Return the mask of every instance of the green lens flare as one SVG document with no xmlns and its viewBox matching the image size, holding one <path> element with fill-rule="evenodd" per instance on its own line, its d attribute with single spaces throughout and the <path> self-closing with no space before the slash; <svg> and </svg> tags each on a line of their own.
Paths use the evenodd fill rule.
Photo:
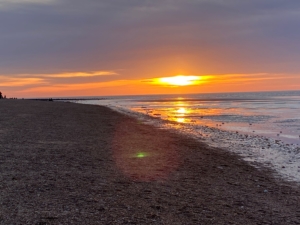
<svg viewBox="0 0 300 225">
<path fill-rule="evenodd" d="M 136 157 L 139 158 L 143 158 L 147 156 L 147 154 L 143 152 L 140 152 L 136 154 Z"/>
</svg>

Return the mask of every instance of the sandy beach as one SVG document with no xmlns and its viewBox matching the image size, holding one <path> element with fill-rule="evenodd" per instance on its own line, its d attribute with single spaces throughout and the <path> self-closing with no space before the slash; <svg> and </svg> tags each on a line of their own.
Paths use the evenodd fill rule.
<svg viewBox="0 0 300 225">
<path fill-rule="evenodd" d="M 300 224 L 300 189 L 296 184 L 273 177 L 273 173 L 268 169 L 258 169 L 245 162 L 238 156 L 221 149 L 210 147 L 202 143 L 167 130 L 155 128 L 105 107 L 70 103 L 21 100 L 0 100 L 0 224 L 34 224 L 38 225 L 55 224 L 205 224 Z"/>
</svg>

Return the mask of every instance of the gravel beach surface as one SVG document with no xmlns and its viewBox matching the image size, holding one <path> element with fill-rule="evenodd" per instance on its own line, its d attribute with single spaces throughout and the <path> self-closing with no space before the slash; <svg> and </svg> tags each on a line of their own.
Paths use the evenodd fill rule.
<svg viewBox="0 0 300 225">
<path fill-rule="evenodd" d="M 202 224 L 300 224 L 300 189 L 297 184 L 274 178 L 271 170 L 258 168 L 250 165 L 238 156 L 225 150 L 211 147 L 194 139 L 163 129 L 144 124 L 135 119 L 102 106 L 85 105 L 70 103 L 21 100 L 0 100 L 0 224 L 34 224 L 38 225 L 55 224 Z"/>
</svg>

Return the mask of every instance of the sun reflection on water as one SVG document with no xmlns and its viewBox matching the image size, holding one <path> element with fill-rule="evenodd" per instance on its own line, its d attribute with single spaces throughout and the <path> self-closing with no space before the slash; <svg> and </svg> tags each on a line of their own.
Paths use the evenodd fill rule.
<svg viewBox="0 0 300 225">
<path fill-rule="evenodd" d="M 189 106 L 185 103 L 184 105 L 182 102 L 176 102 L 175 101 L 174 106 L 178 106 L 179 108 L 176 107 L 174 110 L 174 108 L 170 110 L 169 110 L 168 114 L 169 113 L 170 120 L 180 123 L 186 123 L 188 122 L 187 117 L 191 112 L 191 110 L 187 108 Z"/>
<path fill-rule="evenodd" d="M 186 122 L 186 119 L 184 118 L 176 118 L 176 120 L 178 123 L 182 123 Z"/>
<path fill-rule="evenodd" d="M 178 110 L 177 108 L 177 113 L 183 114 L 187 113 L 187 110 L 184 108 L 179 108 Z"/>
</svg>

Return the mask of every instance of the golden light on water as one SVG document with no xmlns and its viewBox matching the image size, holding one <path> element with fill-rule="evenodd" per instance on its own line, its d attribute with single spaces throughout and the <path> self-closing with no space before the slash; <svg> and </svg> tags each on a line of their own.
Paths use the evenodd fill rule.
<svg viewBox="0 0 300 225">
<path fill-rule="evenodd" d="M 181 107 L 175 110 L 175 115 L 174 120 L 179 123 L 185 123 L 186 121 L 186 120 L 185 116 L 189 113 L 188 109 L 184 108 L 185 107 Z"/>
<path fill-rule="evenodd" d="M 176 121 L 179 123 L 184 123 L 185 122 L 185 118 L 176 118 Z"/>
<path fill-rule="evenodd" d="M 177 75 L 179 76 L 167 77 L 158 78 L 155 80 L 155 84 L 156 83 L 164 85 L 179 86 L 186 86 L 199 84 L 202 79 L 202 77 L 200 76 L 191 76 Z"/>
<path fill-rule="evenodd" d="M 184 114 L 188 111 L 184 108 L 179 108 L 176 112 L 182 114 Z"/>
</svg>

